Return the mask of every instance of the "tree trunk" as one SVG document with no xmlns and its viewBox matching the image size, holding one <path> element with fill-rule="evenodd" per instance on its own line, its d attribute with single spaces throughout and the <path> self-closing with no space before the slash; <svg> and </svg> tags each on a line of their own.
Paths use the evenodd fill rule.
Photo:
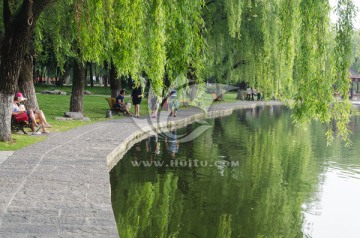
<svg viewBox="0 0 360 238">
<path fill-rule="evenodd" d="M 56 85 L 59 86 L 63 86 L 65 81 L 65 79 L 63 75 L 55 78 L 57 79 Z"/>
<path fill-rule="evenodd" d="M 73 71 L 74 69 L 73 75 L 74 75 L 73 79 L 72 88 L 72 92 L 70 102 L 70 111 L 73 112 L 79 112 L 83 113 L 83 97 L 85 84 L 86 66 L 85 64 L 76 60 L 74 60 L 74 64 Z"/>
<path fill-rule="evenodd" d="M 244 97 L 245 91 L 241 89 L 240 88 L 237 92 L 236 100 L 245 100 L 245 95 Z"/>
<path fill-rule="evenodd" d="M 88 64 L 89 68 L 90 80 L 90 86 L 93 87 L 94 87 L 93 73 L 93 69 L 92 64 L 90 61 Z"/>
<path fill-rule="evenodd" d="M 59 74 L 59 72 L 57 69 L 56 78 L 56 85 L 59 86 L 63 86 L 65 81 L 65 77 L 64 74 Z"/>
<path fill-rule="evenodd" d="M 36 60 L 33 56 L 33 83 L 36 84 L 38 79 L 38 77 L 36 69 Z"/>
<path fill-rule="evenodd" d="M 104 71 L 105 71 L 103 76 L 103 80 L 104 88 L 106 89 L 108 81 L 108 65 L 107 61 L 104 61 Z"/>
<path fill-rule="evenodd" d="M 45 85 L 46 83 L 46 73 L 44 69 L 42 74 L 41 81 L 41 85 Z"/>
<path fill-rule="evenodd" d="M 68 63 L 67 62 L 65 71 L 64 76 L 65 84 L 68 85 L 70 84 L 71 78 L 70 79 L 71 70 L 70 63 Z"/>
<path fill-rule="evenodd" d="M 86 87 L 88 83 L 87 79 L 88 73 L 88 65 L 89 64 L 85 63 L 85 85 Z"/>
<path fill-rule="evenodd" d="M 95 69 L 96 81 L 94 82 L 101 84 L 99 76 L 99 73 L 97 69 L 98 69 L 98 64 L 95 64 Z"/>
<path fill-rule="evenodd" d="M 33 79 L 33 58 L 30 54 L 26 54 L 23 60 L 22 65 L 20 72 L 18 84 L 19 88 L 19 91 L 23 93 L 24 97 L 26 97 L 28 101 L 25 101 L 25 105 L 27 109 L 34 108 L 32 109 L 38 108 L 37 98 L 36 96 L 34 84 Z"/>
<path fill-rule="evenodd" d="M 116 97 L 120 94 L 121 86 L 121 80 L 119 77 L 117 80 L 116 75 L 116 70 L 115 66 L 112 61 L 111 64 L 110 73 L 109 77 L 110 85 L 111 97 L 117 98 Z"/>
<path fill-rule="evenodd" d="M 0 92 L 0 137 L 0 141 L 11 141 L 11 115 L 13 107 L 12 106 L 13 102 L 14 94 L 5 94 Z"/>
<path fill-rule="evenodd" d="M 0 141 L 11 141 L 11 118 L 13 97 L 18 85 L 18 79 L 22 62 L 29 42 L 30 42 L 32 33 L 32 24 L 36 21 L 38 16 L 33 14 L 33 10 L 38 10 L 33 8 L 33 1 L 24 1 L 15 15 L 12 15 L 11 8 L 9 0 L 3 0 L 3 20 L 5 32 L 2 42 L 1 52 L 0 75 L 0 99 L 1 103 L 0 106 Z"/>
</svg>

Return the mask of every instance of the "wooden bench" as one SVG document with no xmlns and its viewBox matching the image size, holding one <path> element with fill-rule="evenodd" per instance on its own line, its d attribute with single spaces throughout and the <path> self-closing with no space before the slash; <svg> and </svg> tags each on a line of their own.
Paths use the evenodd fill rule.
<svg viewBox="0 0 360 238">
<path fill-rule="evenodd" d="M 213 102 L 217 102 L 224 101 L 223 96 L 224 95 L 219 95 L 219 97 L 216 93 L 212 93 L 211 95 L 213 99 Z"/>
<path fill-rule="evenodd" d="M 127 115 L 127 112 L 124 110 L 120 108 L 116 108 L 115 106 L 116 102 L 116 98 L 109 97 L 111 98 L 105 98 L 108 103 L 109 106 L 111 111 L 116 114 L 123 113 L 125 115 Z"/>
<path fill-rule="evenodd" d="M 25 128 L 30 128 L 31 130 L 31 122 L 28 121 L 28 120 L 20 122 L 16 120 L 14 116 L 12 116 L 11 121 L 11 130 L 14 131 L 19 131 L 21 130 L 24 134 L 28 134 L 29 133 L 25 131 Z M 35 132 L 39 131 L 41 127 L 39 124 L 39 119 L 36 120 L 38 127 L 35 127 Z"/>
</svg>

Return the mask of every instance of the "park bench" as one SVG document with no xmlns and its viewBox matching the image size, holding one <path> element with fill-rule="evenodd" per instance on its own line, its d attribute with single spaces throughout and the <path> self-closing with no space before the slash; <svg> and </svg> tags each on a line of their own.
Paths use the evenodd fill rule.
<svg viewBox="0 0 360 238">
<path fill-rule="evenodd" d="M 20 122 L 16 120 L 17 119 L 13 116 L 12 115 L 11 122 L 11 130 L 16 132 L 21 130 L 24 134 L 28 134 L 29 133 L 25 131 L 25 128 L 30 128 L 31 130 L 31 122 L 28 121 L 28 120 Z M 39 124 L 39 120 L 37 118 L 36 122 L 37 122 L 39 126 L 37 127 L 35 127 L 35 132 L 39 131 L 41 127 Z"/>
<path fill-rule="evenodd" d="M 216 93 L 211 93 L 212 99 L 213 97 L 213 102 L 217 102 L 224 101 L 222 93 L 221 95 L 217 95 Z"/>
<path fill-rule="evenodd" d="M 122 108 L 116 108 L 115 106 L 116 102 L 116 98 L 111 97 L 109 98 L 105 98 L 108 103 L 109 106 L 111 111 L 116 114 L 123 113 L 125 115 L 127 115 L 127 112 L 126 111 L 121 109 Z"/>
</svg>

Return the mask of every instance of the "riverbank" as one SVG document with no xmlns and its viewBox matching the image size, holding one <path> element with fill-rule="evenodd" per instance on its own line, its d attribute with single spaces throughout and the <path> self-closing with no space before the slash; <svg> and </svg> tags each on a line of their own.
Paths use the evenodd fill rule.
<svg viewBox="0 0 360 238">
<path fill-rule="evenodd" d="M 127 150 L 135 143 L 146 137 L 147 134 L 168 126 L 175 127 L 182 127 L 195 121 L 210 117 L 216 117 L 231 114 L 233 110 L 243 108 L 253 108 L 259 105 L 266 105 L 281 104 L 277 102 L 247 102 L 241 101 L 233 103 L 213 103 L 206 113 L 194 108 L 181 110 L 175 118 L 167 118 L 168 112 L 162 112 L 159 121 L 147 118 L 127 118 L 104 121 L 80 127 L 64 132 L 56 134 L 43 141 L 16 151 L 0 164 L 0 237 L 20 237 L 33 236 L 56 237 L 84 237 L 95 236 L 118 237 L 118 234 L 111 204 L 109 172 Z"/>
</svg>

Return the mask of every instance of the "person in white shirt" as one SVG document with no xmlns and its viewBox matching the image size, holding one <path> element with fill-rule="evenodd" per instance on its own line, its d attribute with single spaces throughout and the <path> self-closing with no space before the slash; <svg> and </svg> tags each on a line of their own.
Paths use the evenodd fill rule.
<svg viewBox="0 0 360 238">
<path fill-rule="evenodd" d="M 250 86 L 248 86 L 246 90 L 247 94 L 246 100 L 250 101 L 251 100 L 252 90 Z"/>
</svg>

